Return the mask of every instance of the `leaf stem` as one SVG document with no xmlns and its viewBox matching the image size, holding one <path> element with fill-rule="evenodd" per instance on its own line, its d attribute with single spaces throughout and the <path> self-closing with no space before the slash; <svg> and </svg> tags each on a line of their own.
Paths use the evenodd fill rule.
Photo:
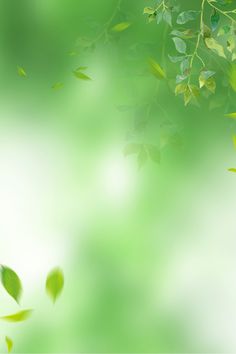
<svg viewBox="0 0 236 354">
<path fill-rule="evenodd" d="M 236 23 L 236 20 L 228 14 L 231 13 L 235 13 L 236 9 L 229 11 L 224 11 L 215 6 L 210 0 L 207 0 L 208 5 L 210 6 L 214 9 L 219 12 L 223 15 L 225 16 L 233 22 Z"/>
</svg>

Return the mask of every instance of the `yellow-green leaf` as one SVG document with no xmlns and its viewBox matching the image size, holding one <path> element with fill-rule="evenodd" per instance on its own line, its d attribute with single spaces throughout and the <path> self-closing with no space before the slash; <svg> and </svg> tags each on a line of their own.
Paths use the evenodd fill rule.
<svg viewBox="0 0 236 354">
<path fill-rule="evenodd" d="M 149 60 L 149 64 L 150 70 L 155 77 L 159 79 L 164 79 L 166 78 L 166 74 L 164 70 L 161 67 L 154 59 L 150 58 Z"/>
<path fill-rule="evenodd" d="M 236 147 L 236 136 L 233 136 L 233 142 L 235 149 Z"/>
<path fill-rule="evenodd" d="M 93 80 L 91 78 L 82 72 L 78 70 L 74 71 L 73 72 L 74 76 L 79 79 L 87 81 Z"/>
<path fill-rule="evenodd" d="M 14 298 L 17 303 L 19 303 L 20 298 L 22 291 L 22 287 L 20 279 L 17 274 L 13 270 L 8 267 L 4 266 L 1 266 L 1 281 L 3 286 L 10 296 Z"/>
<path fill-rule="evenodd" d="M 236 168 L 229 168 L 228 171 L 236 173 Z"/>
<path fill-rule="evenodd" d="M 226 58 L 223 46 L 218 43 L 214 38 L 210 37 L 211 38 L 205 38 L 205 42 L 207 47 L 213 51 L 221 57 Z"/>
<path fill-rule="evenodd" d="M 225 114 L 225 117 L 229 118 L 236 119 L 236 112 L 231 113 Z"/>
<path fill-rule="evenodd" d="M 185 83 L 181 83 L 177 85 L 176 84 L 175 91 L 175 95 L 178 95 L 184 93 L 187 87 L 187 84 Z"/>
<path fill-rule="evenodd" d="M 52 85 L 52 89 L 57 90 L 58 90 L 64 87 L 64 84 L 62 82 L 58 82 Z"/>
<path fill-rule="evenodd" d="M 12 339 L 7 336 L 6 335 L 5 340 L 8 352 L 9 354 L 11 352 L 13 347 L 13 343 Z"/>
<path fill-rule="evenodd" d="M 26 77 L 27 75 L 25 69 L 22 67 L 18 66 L 17 69 L 18 75 L 21 77 Z"/>
<path fill-rule="evenodd" d="M 230 67 L 228 75 L 229 75 L 229 82 L 233 90 L 236 91 L 236 64 L 232 64 Z"/>
<path fill-rule="evenodd" d="M 46 290 L 49 296 L 52 298 L 53 302 L 55 302 L 62 291 L 62 290 L 64 286 L 64 276 L 62 270 L 59 268 L 54 268 L 48 275 L 46 281 Z"/>
<path fill-rule="evenodd" d="M 19 312 L 9 315 L 0 317 L 0 319 L 9 322 L 19 322 L 27 320 L 31 315 L 33 310 L 31 309 L 26 309 L 28 310 L 23 310 Z"/>
<path fill-rule="evenodd" d="M 123 22 L 119 23 L 112 27 L 112 31 L 117 32 L 121 32 L 125 30 L 130 27 L 131 23 L 129 22 Z"/>
</svg>

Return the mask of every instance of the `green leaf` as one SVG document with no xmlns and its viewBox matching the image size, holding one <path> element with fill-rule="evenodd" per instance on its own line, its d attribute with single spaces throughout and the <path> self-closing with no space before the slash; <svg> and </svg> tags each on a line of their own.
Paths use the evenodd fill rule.
<svg viewBox="0 0 236 354">
<path fill-rule="evenodd" d="M 211 25 L 211 26 L 212 31 L 215 31 L 217 29 L 220 18 L 219 12 L 217 12 L 214 8 L 210 19 Z"/>
<path fill-rule="evenodd" d="M 92 80 L 89 76 L 80 71 L 76 70 L 74 71 L 73 72 L 74 76 L 78 79 L 85 80 L 83 81 L 88 81 Z"/>
<path fill-rule="evenodd" d="M 19 300 L 21 296 L 22 291 L 22 287 L 21 282 L 17 274 L 13 270 L 8 267 L 4 266 L 1 266 L 1 281 L 3 286 L 10 296 L 14 298 L 17 303 L 19 303 Z"/>
<path fill-rule="evenodd" d="M 8 353 L 10 353 L 11 352 L 13 347 L 13 343 L 12 339 L 7 336 L 6 335 L 5 340 L 6 344 Z"/>
<path fill-rule="evenodd" d="M 121 32 L 127 29 L 131 26 L 131 23 L 129 22 L 123 22 L 119 23 L 112 27 L 112 31 L 117 32 Z"/>
<path fill-rule="evenodd" d="M 186 91 L 187 87 L 187 84 L 185 83 L 178 83 L 180 84 L 176 85 L 175 90 L 175 94 L 177 95 L 182 94 Z"/>
<path fill-rule="evenodd" d="M 154 8 L 150 7 L 145 7 L 143 13 L 143 14 L 147 14 L 150 15 L 154 14 L 156 10 Z"/>
<path fill-rule="evenodd" d="M 64 87 L 64 84 L 62 82 L 58 82 L 52 85 L 52 89 L 57 90 L 58 90 Z"/>
<path fill-rule="evenodd" d="M 229 78 L 229 82 L 233 90 L 236 91 L 236 64 L 232 64 L 230 67 L 228 74 Z"/>
<path fill-rule="evenodd" d="M 205 86 L 210 92 L 215 93 L 216 85 L 216 83 L 213 77 L 212 76 L 216 73 L 212 71 L 201 71 L 199 78 L 199 87 L 201 88 Z"/>
<path fill-rule="evenodd" d="M 25 69 L 22 67 L 18 66 L 17 69 L 18 75 L 21 77 L 26 77 L 27 75 Z"/>
<path fill-rule="evenodd" d="M 158 147 L 154 145 L 151 144 L 147 146 L 148 152 L 150 157 L 152 161 L 156 163 L 160 163 L 160 151 Z"/>
<path fill-rule="evenodd" d="M 62 291 L 62 290 L 64 286 L 64 276 L 62 270 L 59 268 L 54 268 L 48 275 L 46 281 L 46 290 L 49 296 L 52 298 L 53 302 L 55 302 Z"/>
<path fill-rule="evenodd" d="M 171 35 L 179 37 L 183 39 L 190 39 L 196 37 L 196 33 L 191 29 L 186 29 L 188 30 L 181 31 L 177 30 L 173 30 L 171 33 Z"/>
<path fill-rule="evenodd" d="M 171 28 L 172 26 L 172 15 L 170 11 L 166 10 L 163 12 L 163 19 Z"/>
<path fill-rule="evenodd" d="M 228 171 L 236 173 L 236 168 L 229 168 Z"/>
<path fill-rule="evenodd" d="M 213 51 L 219 56 L 225 58 L 226 58 L 224 51 L 224 48 L 213 38 L 205 38 L 205 42 L 207 47 Z"/>
<path fill-rule="evenodd" d="M 0 319 L 9 322 L 19 322 L 27 320 L 31 315 L 33 311 L 32 309 L 26 309 L 28 310 L 23 310 L 19 312 L 9 315 L 0 317 Z"/>
<path fill-rule="evenodd" d="M 161 68 L 161 67 L 154 59 L 150 58 L 149 60 L 149 64 L 150 70 L 155 77 L 159 79 L 165 79 L 166 77 L 165 71 Z"/>
<path fill-rule="evenodd" d="M 233 136 L 233 142 L 235 149 L 236 147 L 236 136 Z"/>
<path fill-rule="evenodd" d="M 217 36 L 221 36 L 226 34 L 230 32 L 231 28 L 229 25 L 225 25 L 221 27 L 218 32 Z"/>
<path fill-rule="evenodd" d="M 173 62 L 174 63 L 181 62 L 187 57 L 185 56 L 172 56 L 168 55 L 168 56 L 172 63 Z"/>
<path fill-rule="evenodd" d="M 139 144 L 134 143 L 130 143 L 126 145 L 124 149 L 124 155 L 127 156 L 131 154 L 134 154 L 139 153 L 140 149 L 141 149 L 141 145 Z"/>
<path fill-rule="evenodd" d="M 172 39 L 173 39 L 176 49 L 178 52 L 184 54 L 182 53 L 186 53 L 186 43 L 181 38 L 177 37 L 173 37 Z"/>
<path fill-rule="evenodd" d="M 177 18 L 177 23 L 180 24 L 184 24 L 188 22 L 196 19 L 196 17 L 199 13 L 199 11 L 188 10 L 190 11 L 185 11 L 179 14 Z"/>
<path fill-rule="evenodd" d="M 236 112 L 232 112 L 234 113 L 229 113 L 225 114 L 225 117 L 229 118 L 236 119 Z"/>
</svg>

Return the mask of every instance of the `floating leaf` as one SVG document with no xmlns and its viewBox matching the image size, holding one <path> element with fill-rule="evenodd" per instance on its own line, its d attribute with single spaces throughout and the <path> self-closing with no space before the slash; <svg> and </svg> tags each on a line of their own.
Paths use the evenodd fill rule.
<svg viewBox="0 0 236 354">
<path fill-rule="evenodd" d="M 46 290 L 49 296 L 52 298 L 53 302 L 55 302 L 62 291 L 64 284 L 64 276 L 62 270 L 59 268 L 54 268 L 48 275 L 46 281 Z"/>
<path fill-rule="evenodd" d="M 215 31 L 218 26 L 219 20 L 220 20 L 220 16 L 218 12 L 217 12 L 214 8 L 210 19 L 211 23 L 212 32 L 213 31 Z"/>
<path fill-rule="evenodd" d="M 212 50 L 221 57 L 226 58 L 224 51 L 224 48 L 213 38 L 205 38 L 205 42 L 207 47 Z"/>
<path fill-rule="evenodd" d="M 173 39 L 176 49 L 179 53 L 186 53 L 186 43 L 181 38 L 177 37 L 173 37 L 172 39 Z"/>
<path fill-rule="evenodd" d="M 0 319 L 9 322 L 19 322 L 27 320 L 31 315 L 33 311 L 32 309 L 26 309 L 28 310 L 23 310 L 19 312 L 9 315 L 0 317 Z"/>
<path fill-rule="evenodd" d="M 13 270 L 8 267 L 4 266 L 1 266 L 1 281 L 3 286 L 10 296 L 14 298 L 17 303 L 19 303 L 19 301 L 22 291 L 22 287 L 21 282 L 17 274 Z"/>
<path fill-rule="evenodd" d="M 236 119 L 236 112 L 231 113 L 225 114 L 225 117 L 229 118 Z"/>
<path fill-rule="evenodd" d="M 196 17 L 199 13 L 199 11 L 195 11 L 191 10 L 189 11 L 185 11 L 179 14 L 177 18 L 177 23 L 180 24 L 184 24 L 188 22 L 196 19 Z"/>
<path fill-rule="evenodd" d="M 25 69 L 22 67 L 18 66 L 17 69 L 18 75 L 21 77 L 26 77 L 27 75 Z"/>
<path fill-rule="evenodd" d="M 57 90 L 58 90 L 64 87 L 64 84 L 62 82 L 58 82 L 52 85 L 52 89 Z"/>
<path fill-rule="evenodd" d="M 149 61 L 149 66 L 152 73 L 155 77 L 159 79 L 163 79 L 167 77 L 166 76 L 165 72 L 160 66 L 154 59 L 150 58 Z"/>
<path fill-rule="evenodd" d="M 230 67 L 228 75 L 229 75 L 229 82 L 233 90 L 236 91 L 236 64 L 232 64 Z"/>
<path fill-rule="evenodd" d="M 12 339 L 6 336 L 5 339 L 6 344 L 8 352 L 9 354 L 11 352 L 13 347 L 13 343 Z"/>
<path fill-rule="evenodd" d="M 121 32 L 125 30 L 130 27 L 131 23 L 129 22 L 123 22 L 119 23 L 112 27 L 112 31 L 117 32 Z"/>
<path fill-rule="evenodd" d="M 228 171 L 236 173 L 236 168 L 229 168 Z"/>
<path fill-rule="evenodd" d="M 73 72 L 74 76 L 79 79 L 87 81 L 93 80 L 90 77 L 82 72 L 83 71 L 87 69 L 87 66 L 81 66 L 79 67 L 75 70 Z"/>
</svg>

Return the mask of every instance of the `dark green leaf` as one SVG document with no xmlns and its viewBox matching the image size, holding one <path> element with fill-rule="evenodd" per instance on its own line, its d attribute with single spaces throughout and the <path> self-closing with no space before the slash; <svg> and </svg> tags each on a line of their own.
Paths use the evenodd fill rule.
<svg viewBox="0 0 236 354">
<path fill-rule="evenodd" d="M 219 20 L 220 20 L 220 16 L 218 12 L 217 12 L 214 8 L 210 19 L 211 23 L 212 32 L 213 31 L 215 31 L 218 26 Z"/>
</svg>

